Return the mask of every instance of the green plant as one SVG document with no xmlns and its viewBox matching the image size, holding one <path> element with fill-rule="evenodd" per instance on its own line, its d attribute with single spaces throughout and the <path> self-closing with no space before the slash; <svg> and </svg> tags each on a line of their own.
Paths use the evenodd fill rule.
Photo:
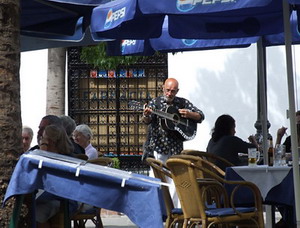
<svg viewBox="0 0 300 228">
<path fill-rule="evenodd" d="M 112 166 L 113 168 L 120 169 L 120 162 L 118 158 L 117 157 L 113 157 L 115 158 L 112 158 L 112 164 L 113 162 Z"/>
<path fill-rule="evenodd" d="M 135 63 L 140 59 L 144 57 L 140 56 L 107 56 L 106 51 L 106 46 L 107 46 L 106 42 L 102 42 L 95 46 L 93 46 L 83 47 L 81 53 L 81 57 L 80 55 L 81 60 L 96 67 L 100 69 L 107 70 L 117 69 L 120 66 L 127 66 Z"/>
</svg>

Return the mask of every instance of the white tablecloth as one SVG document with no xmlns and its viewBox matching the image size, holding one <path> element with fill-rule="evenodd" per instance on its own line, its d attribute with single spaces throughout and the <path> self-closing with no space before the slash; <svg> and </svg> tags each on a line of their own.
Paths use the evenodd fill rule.
<svg viewBox="0 0 300 228">
<path fill-rule="evenodd" d="M 261 166 L 254 167 L 242 166 L 231 167 L 235 172 L 245 180 L 248 181 L 252 182 L 257 185 L 261 192 L 263 198 L 264 200 L 267 195 L 267 194 L 272 188 L 281 183 L 284 178 L 286 177 L 289 172 L 291 168 L 291 167 L 286 166 L 280 167 L 273 167 L 265 165 L 261 165 Z"/>
</svg>

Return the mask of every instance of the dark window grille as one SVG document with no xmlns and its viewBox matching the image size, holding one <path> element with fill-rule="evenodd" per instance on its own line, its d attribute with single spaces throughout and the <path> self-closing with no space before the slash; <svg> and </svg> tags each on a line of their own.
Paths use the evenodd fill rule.
<svg viewBox="0 0 300 228">
<path fill-rule="evenodd" d="M 115 70 L 115 77 L 102 78 L 102 73 L 108 73 L 84 63 L 80 59 L 80 48 L 68 48 L 68 91 L 69 115 L 75 120 L 77 124 L 86 124 L 92 129 L 93 133 L 92 145 L 97 148 L 98 151 L 105 156 L 119 157 L 121 169 L 137 172 L 144 172 L 149 168 L 141 163 L 142 148 L 145 140 L 147 127 L 141 121 L 142 111 L 131 110 L 128 106 L 128 101 L 135 100 L 144 103 L 157 96 L 161 95 L 163 82 L 168 77 L 167 62 L 167 54 L 162 54 L 148 57 L 129 67 L 121 67 Z M 124 76 L 124 71 L 133 72 L 133 77 L 128 77 Z"/>
</svg>

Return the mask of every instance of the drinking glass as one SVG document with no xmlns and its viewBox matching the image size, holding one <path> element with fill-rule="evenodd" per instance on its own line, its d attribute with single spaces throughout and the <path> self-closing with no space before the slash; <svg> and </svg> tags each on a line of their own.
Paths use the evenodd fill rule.
<svg viewBox="0 0 300 228">
<path fill-rule="evenodd" d="M 277 144 L 275 147 L 274 154 L 274 166 L 282 166 L 286 165 L 285 148 L 285 146 L 281 144 Z"/>
<path fill-rule="evenodd" d="M 248 148 L 248 166 L 250 167 L 254 167 L 256 166 L 258 161 L 260 157 L 260 152 L 256 150 L 258 149 L 255 148 Z"/>
</svg>

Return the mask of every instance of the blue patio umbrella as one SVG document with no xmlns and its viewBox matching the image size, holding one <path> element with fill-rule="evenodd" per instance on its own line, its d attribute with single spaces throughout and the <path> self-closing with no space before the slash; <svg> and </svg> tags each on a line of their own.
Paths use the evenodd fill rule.
<svg viewBox="0 0 300 228">
<path fill-rule="evenodd" d="M 28 51 L 43 49 L 51 48 L 64 47 L 85 46 L 92 45 L 96 45 L 100 42 L 105 41 L 110 41 L 110 39 L 103 39 L 95 37 L 91 34 L 89 25 L 83 32 L 83 16 L 77 22 L 73 35 L 62 35 L 54 34 L 23 31 L 20 37 L 20 48 L 21 52 Z"/>
<path fill-rule="evenodd" d="M 20 3 L 21 12 L 20 17 L 21 51 L 35 50 L 44 48 L 61 47 L 93 45 L 103 40 L 103 39 L 94 38 L 91 34 L 89 28 L 91 17 L 92 9 L 100 4 L 107 2 L 108 0 L 28 0 L 22 0 Z"/>
<path fill-rule="evenodd" d="M 237 38 L 254 36 L 258 36 L 283 32 L 283 14 L 281 1 L 275 0 L 237 1 L 232 0 L 220 1 L 169 0 L 154 1 L 136 0 L 116 0 L 106 4 L 102 4 L 93 9 L 91 25 L 92 32 L 101 37 L 120 39 L 137 39 L 158 38 L 161 34 L 164 15 L 168 15 L 169 19 L 168 29 L 171 36 L 175 38 L 186 39 L 198 39 Z"/>
<path fill-rule="evenodd" d="M 160 7 L 162 11 L 166 11 L 169 15 L 169 32 L 172 37 L 181 38 L 188 38 L 192 39 L 203 38 L 228 38 L 239 37 L 260 36 L 268 34 L 273 34 L 283 32 L 283 19 L 282 2 L 280 1 L 265 0 L 249 1 L 209 1 L 209 3 L 204 1 L 175 0 L 168 4 L 164 4 Z"/>
<path fill-rule="evenodd" d="M 69 35 L 69 36 L 74 34 L 77 23 L 80 18 L 83 18 L 83 22 L 82 25 L 84 26 L 83 31 L 90 23 L 90 19 L 93 8 L 111 0 L 23 0 L 20 2 L 21 14 L 20 23 L 21 21 L 20 29 L 22 34 L 23 31 L 32 32 L 65 35 Z"/>
<path fill-rule="evenodd" d="M 299 15 L 297 11 L 293 11 L 291 15 L 290 24 L 291 22 L 291 38 L 292 44 L 300 44 L 300 35 L 298 21 Z M 263 46 L 266 47 L 272 46 L 283 45 L 285 44 L 285 41 L 284 32 L 281 33 L 268 35 L 263 36 L 262 39 Z"/>
<path fill-rule="evenodd" d="M 85 17 L 85 21 L 86 20 L 95 6 L 99 5 L 102 1 L 98 0 L 98 4 L 88 4 L 78 3 L 74 4 L 68 0 L 64 1 L 48 0 L 42 0 L 38 1 L 34 0 L 21 0 L 20 3 L 21 10 L 20 21 L 20 29 L 22 34 L 25 30 L 27 32 L 51 34 L 64 35 L 68 35 L 70 36 L 74 34 L 78 21 L 81 17 Z"/>
<path fill-rule="evenodd" d="M 142 40 L 116 40 L 107 42 L 107 51 L 108 55 L 153 55 L 155 51 L 164 52 L 178 52 L 185 51 L 202 50 L 224 48 L 237 48 L 248 47 L 252 44 L 258 41 L 259 37 L 248 37 L 225 39 L 182 39 L 174 38 L 169 35 L 168 28 L 168 16 L 166 16 L 163 24 L 161 37 L 157 38 L 153 38 Z"/>
<path fill-rule="evenodd" d="M 199 50 L 213 49 L 224 48 L 237 48 L 248 47 L 252 44 L 257 42 L 261 37 L 263 47 L 274 46 L 279 45 L 283 45 L 285 41 L 283 32 L 276 34 L 266 35 L 262 36 L 248 37 L 237 38 L 215 39 L 183 39 L 175 38 L 171 37 L 168 31 L 168 16 L 166 16 L 163 24 L 161 37 L 157 38 L 153 38 L 142 40 L 116 40 L 107 42 L 108 50 L 108 55 L 153 55 L 155 51 L 164 52 L 177 52 Z M 291 26 L 292 44 L 300 44 L 300 34 L 298 26 L 298 21 L 297 12 L 293 11 L 291 15 Z"/>
<path fill-rule="evenodd" d="M 118 39 L 143 39 L 153 37 L 160 37 L 162 30 L 162 25 L 164 20 L 165 14 L 164 12 L 160 14 L 150 12 L 145 14 L 142 8 L 143 4 L 151 1 L 129 0 L 118 0 L 103 4 L 93 9 L 92 17 L 91 22 L 91 29 L 98 37 Z M 159 4 L 160 1 L 152 1 Z"/>
<path fill-rule="evenodd" d="M 178 39 L 170 37 L 167 33 L 165 34 L 163 33 L 161 37 L 156 39 L 142 40 L 116 40 L 107 42 L 107 54 L 112 56 L 127 55 L 138 55 L 145 56 L 154 55 L 155 51 L 164 52 L 179 52 L 186 51 L 205 50 L 227 48 L 239 48 L 248 47 L 252 44 L 258 41 L 259 37 L 240 38 L 224 39 Z"/>
</svg>

